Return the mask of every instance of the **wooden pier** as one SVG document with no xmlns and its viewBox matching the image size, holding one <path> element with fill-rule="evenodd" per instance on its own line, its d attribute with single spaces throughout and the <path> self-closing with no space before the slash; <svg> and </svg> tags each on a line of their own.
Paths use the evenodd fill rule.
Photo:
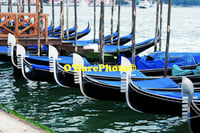
<svg viewBox="0 0 200 133">
<path fill-rule="evenodd" d="M 59 52 L 59 55 L 66 55 L 68 53 L 75 52 L 75 46 L 70 42 L 62 41 L 61 39 L 53 38 L 48 38 L 48 43 L 46 44 L 45 41 L 47 39 L 43 38 L 40 38 L 41 46 L 42 48 L 42 45 L 47 45 L 51 45 L 55 47 L 56 47 Z M 26 47 L 33 45 L 37 45 L 38 41 L 38 38 L 18 38 L 18 43 L 24 46 L 26 50 L 28 48 Z M 0 46 L 5 45 L 3 46 L 7 46 L 7 38 L 0 38 L 1 44 L 0 42 Z M 83 52 L 83 46 L 78 46 L 78 50 L 80 53 Z"/>
</svg>

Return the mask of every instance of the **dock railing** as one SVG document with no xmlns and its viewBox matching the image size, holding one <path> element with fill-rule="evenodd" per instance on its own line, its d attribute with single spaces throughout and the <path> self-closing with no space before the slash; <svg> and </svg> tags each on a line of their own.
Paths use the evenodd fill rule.
<svg viewBox="0 0 200 133">
<path fill-rule="evenodd" d="M 43 31 L 42 27 L 40 31 L 39 30 L 38 32 L 38 14 L 36 13 L 0 13 L 0 21 L 1 19 L 0 28 L 0 38 L 7 38 L 9 33 L 13 34 L 16 38 L 31 37 L 37 37 L 39 31 L 40 32 L 40 37 L 45 37 L 45 42 L 47 45 L 48 41 L 48 18 L 49 14 L 40 14 L 40 22 L 44 20 L 45 22 L 45 30 Z M 33 20 L 32 24 L 31 21 L 31 20 Z"/>
</svg>

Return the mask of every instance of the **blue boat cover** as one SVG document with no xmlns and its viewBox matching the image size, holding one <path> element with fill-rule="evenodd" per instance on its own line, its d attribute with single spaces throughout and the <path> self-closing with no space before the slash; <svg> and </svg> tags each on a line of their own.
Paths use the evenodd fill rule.
<svg viewBox="0 0 200 133">
<path fill-rule="evenodd" d="M 173 65 L 172 68 L 172 76 L 181 76 L 193 74 L 193 70 L 188 69 L 184 70 L 182 69 L 177 65 Z"/>
<path fill-rule="evenodd" d="M 0 46 L 0 52 L 3 53 L 7 53 L 8 51 L 8 47 L 6 46 Z"/>
<path fill-rule="evenodd" d="M 106 72 L 104 71 L 100 72 L 85 72 L 83 73 L 93 75 L 102 76 L 106 76 L 104 77 L 108 76 L 117 77 L 121 77 L 121 75 L 120 71 L 113 72 L 111 71 L 108 72 L 107 70 Z M 140 72 L 141 71 L 136 70 L 132 72 L 132 77 L 145 77 L 143 78 L 147 77 L 147 76 Z"/>
<path fill-rule="evenodd" d="M 172 80 L 169 78 L 161 78 L 159 79 L 152 79 L 137 81 L 133 81 L 133 83 L 142 89 L 145 88 L 179 88 L 180 86 Z M 115 81 L 101 80 L 97 80 L 103 83 L 117 86 L 121 86 L 121 81 Z"/>
<path fill-rule="evenodd" d="M 180 86 L 170 79 L 168 78 L 164 78 L 160 79 L 146 80 L 138 81 L 134 81 L 134 84 L 138 85 L 143 90 L 151 93 L 165 96 L 175 98 L 182 98 L 181 92 L 174 92 L 164 91 L 160 91 L 145 89 L 146 88 L 161 88 L 159 89 L 164 88 L 179 88 Z M 110 81 L 102 80 L 98 80 L 99 82 L 112 85 L 120 87 L 121 86 L 121 82 L 119 81 Z M 200 99 L 200 92 L 194 92 L 194 96 L 199 98 L 197 99 Z"/>
<path fill-rule="evenodd" d="M 148 92 L 160 95 L 169 97 L 174 98 L 178 98 L 182 99 L 182 95 L 181 92 L 176 92 L 162 91 L 156 91 L 154 90 L 142 89 Z M 199 101 L 200 97 L 200 92 L 194 92 L 193 96 L 197 98 Z"/>
<path fill-rule="evenodd" d="M 59 63 L 68 64 L 73 64 L 73 57 L 63 56 L 59 56 L 58 58 L 59 60 L 58 61 Z M 48 63 L 49 59 L 47 56 L 29 56 L 25 58 L 28 58 L 36 60 L 47 61 Z M 85 66 L 91 65 L 90 64 L 85 57 L 84 59 L 83 57 L 84 63 Z"/>
<path fill-rule="evenodd" d="M 133 81 L 134 84 L 141 88 L 176 88 L 180 87 L 179 85 L 169 78 L 162 78 L 158 79 L 145 80 L 137 81 Z"/>
<path fill-rule="evenodd" d="M 144 69 L 153 69 L 164 68 L 164 63 L 165 65 L 164 58 L 163 59 L 159 57 L 157 57 L 152 60 L 146 60 L 145 57 L 140 58 L 139 56 L 136 56 L 135 65 L 136 63 L 137 69 L 143 70 Z M 168 62 L 168 68 L 170 68 L 175 64 L 179 66 L 195 65 L 196 63 L 192 55 L 188 54 L 182 54 L 182 56 L 170 57 L 169 55 Z"/>
<path fill-rule="evenodd" d="M 43 65 L 32 64 L 34 63 L 31 64 L 32 68 L 36 69 L 49 70 L 51 68 L 49 66 Z"/>
</svg>

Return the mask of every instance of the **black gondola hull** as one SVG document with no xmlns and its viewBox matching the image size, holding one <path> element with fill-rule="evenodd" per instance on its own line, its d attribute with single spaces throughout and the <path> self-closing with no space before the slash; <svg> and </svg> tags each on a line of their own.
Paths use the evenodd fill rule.
<svg viewBox="0 0 200 133">
<path fill-rule="evenodd" d="M 171 115 L 182 116 L 182 100 L 180 99 L 173 99 L 166 97 L 164 97 L 150 93 L 143 91 L 139 88 L 136 88 L 133 84 L 129 83 L 128 92 L 128 97 L 127 97 L 131 107 L 139 111 L 145 112 L 147 113 L 164 114 Z"/>
<path fill-rule="evenodd" d="M 71 87 L 78 86 L 78 84 L 75 84 L 74 78 L 74 74 L 76 73 L 70 71 L 68 72 L 64 70 L 62 66 L 57 63 L 56 64 L 56 77 L 54 77 L 58 80 L 59 84 L 62 84 L 60 85 Z"/>
<path fill-rule="evenodd" d="M 200 111 L 199 107 L 196 106 L 194 102 L 192 102 L 190 108 L 190 118 L 188 120 L 188 124 L 192 133 L 199 133 L 200 131 L 200 125 L 199 127 L 200 121 Z"/>
<path fill-rule="evenodd" d="M 86 95 L 88 97 L 95 99 L 103 100 L 118 101 L 125 101 L 125 93 L 121 93 L 120 91 L 120 87 L 109 86 L 107 85 L 100 84 L 96 82 L 94 82 L 89 78 L 87 76 L 83 76 L 82 81 L 82 88 L 85 96 Z"/>
<path fill-rule="evenodd" d="M 23 69 L 24 67 L 23 71 L 25 78 L 30 79 L 28 80 L 39 81 L 55 81 L 54 79 L 53 72 L 49 72 L 49 70 L 37 69 L 31 67 L 31 65 L 30 65 L 25 62 L 23 64 Z"/>
</svg>

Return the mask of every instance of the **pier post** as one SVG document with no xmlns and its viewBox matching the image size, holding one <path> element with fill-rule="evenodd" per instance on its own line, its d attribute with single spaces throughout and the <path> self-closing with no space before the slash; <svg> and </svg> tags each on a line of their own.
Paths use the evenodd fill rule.
<svg viewBox="0 0 200 133">
<path fill-rule="evenodd" d="M 96 0 L 94 0 L 94 38 L 93 42 L 95 43 L 96 37 Z"/>
<path fill-rule="evenodd" d="M 75 4 L 74 2 L 74 6 L 75 20 L 75 52 L 77 52 L 77 0 L 74 0 Z"/>
<path fill-rule="evenodd" d="M 135 31 L 136 27 L 135 29 L 136 25 L 136 0 L 132 0 L 132 64 L 135 64 L 135 33 L 136 33 Z"/>
<path fill-rule="evenodd" d="M 59 1 L 61 2 L 60 9 L 60 29 L 61 27 L 60 36 L 61 41 L 64 37 L 64 34 L 63 33 L 64 29 L 63 16 L 64 18 L 63 13 L 63 1 Z"/>
<path fill-rule="evenodd" d="M 161 0 L 157 0 L 157 5 L 156 18 L 156 23 L 155 34 L 154 47 L 154 52 L 157 51 L 157 38 L 158 30 L 158 26 L 159 12 L 159 1 Z"/>
<path fill-rule="evenodd" d="M 99 42 L 97 43 L 99 43 L 98 47 L 98 51 L 102 52 L 100 51 L 102 40 L 101 42 L 102 38 L 101 34 L 102 20 L 102 9 L 100 7 L 100 13 L 99 26 Z M 101 63 L 101 58 L 100 61 Z"/>
<path fill-rule="evenodd" d="M 38 35 L 38 56 L 40 56 L 40 15 L 39 6 L 39 2 L 36 9 L 38 9 L 38 11 L 36 11 L 38 14 L 37 19 L 38 17 L 38 30 L 37 35 L 38 33 L 37 37 Z"/>
<path fill-rule="evenodd" d="M 31 11 L 31 5 L 30 7 L 31 3 L 30 2 L 32 1 L 28 0 L 28 13 L 32 12 Z"/>
<path fill-rule="evenodd" d="M 43 14 L 43 0 L 40 0 L 40 14 Z M 41 22 L 40 28 L 43 29 L 43 19 Z"/>
<path fill-rule="evenodd" d="M 69 12 L 68 14 L 69 8 L 68 10 L 69 5 L 69 1 L 67 0 L 66 1 L 66 36 L 68 41 L 69 37 L 69 21 L 68 16 Z"/>
<path fill-rule="evenodd" d="M 54 15 L 54 0 L 52 0 L 52 26 L 53 30 L 52 28 L 53 32 L 53 37 L 55 34 L 55 28 Z"/>
<path fill-rule="evenodd" d="M 20 3 L 19 5 L 20 1 L 18 0 L 17 1 L 17 13 L 21 12 L 20 11 Z"/>
<path fill-rule="evenodd" d="M 119 0 L 118 7 L 118 24 L 117 27 L 118 35 L 117 39 L 118 37 L 117 46 L 117 58 L 119 58 L 120 53 L 119 49 L 120 41 L 120 10 L 121 4 L 121 0 Z"/>
<path fill-rule="evenodd" d="M 0 3 L 0 13 L 1 11 L 1 1 Z M 1 24 L 1 20 L 0 18 L 0 22 Z"/>
<path fill-rule="evenodd" d="M 114 7 L 114 0 L 111 0 L 112 4 L 111 13 L 111 44 L 113 44 L 113 21 Z"/>
<path fill-rule="evenodd" d="M 21 12 L 24 13 L 24 0 L 22 0 L 22 3 Z"/>
<path fill-rule="evenodd" d="M 162 13 L 163 7 L 163 0 L 161 0 L 160 7 L 160 28 L 159 32 L 160 30 L 159 37 L 159 51 L 161 51 L 162 41 L 162 21 L 163 17 Z"/>
<path fill-rule="evenodd" d="M 105 1 L 101 0 L 101 17 L 100 15 L 101 19 L 100 17 L 101 21 L 100 19 L 101 25 L 100 32 L 101 30 L 100 34 L 101 33 L 100 35 L 101 37 L 100 44 L 100 56 L 101 54 L 100 61 L 103 65 L 104 63 L 104 2 Z"/>
<path fill-rule="evenodd" d="M 167 73 L 168 61 L 168 55 L 169 49 L 170 35 L 170 25 L 171 11 L 171 0 L 167 0 L 169 1 L 168 4 L 168 11 L 167 26 L 167 39 L 166 44 L 165 59 L 165 64 L 164 73 L 164 77 L 167 77 Z"/>
</svg>

